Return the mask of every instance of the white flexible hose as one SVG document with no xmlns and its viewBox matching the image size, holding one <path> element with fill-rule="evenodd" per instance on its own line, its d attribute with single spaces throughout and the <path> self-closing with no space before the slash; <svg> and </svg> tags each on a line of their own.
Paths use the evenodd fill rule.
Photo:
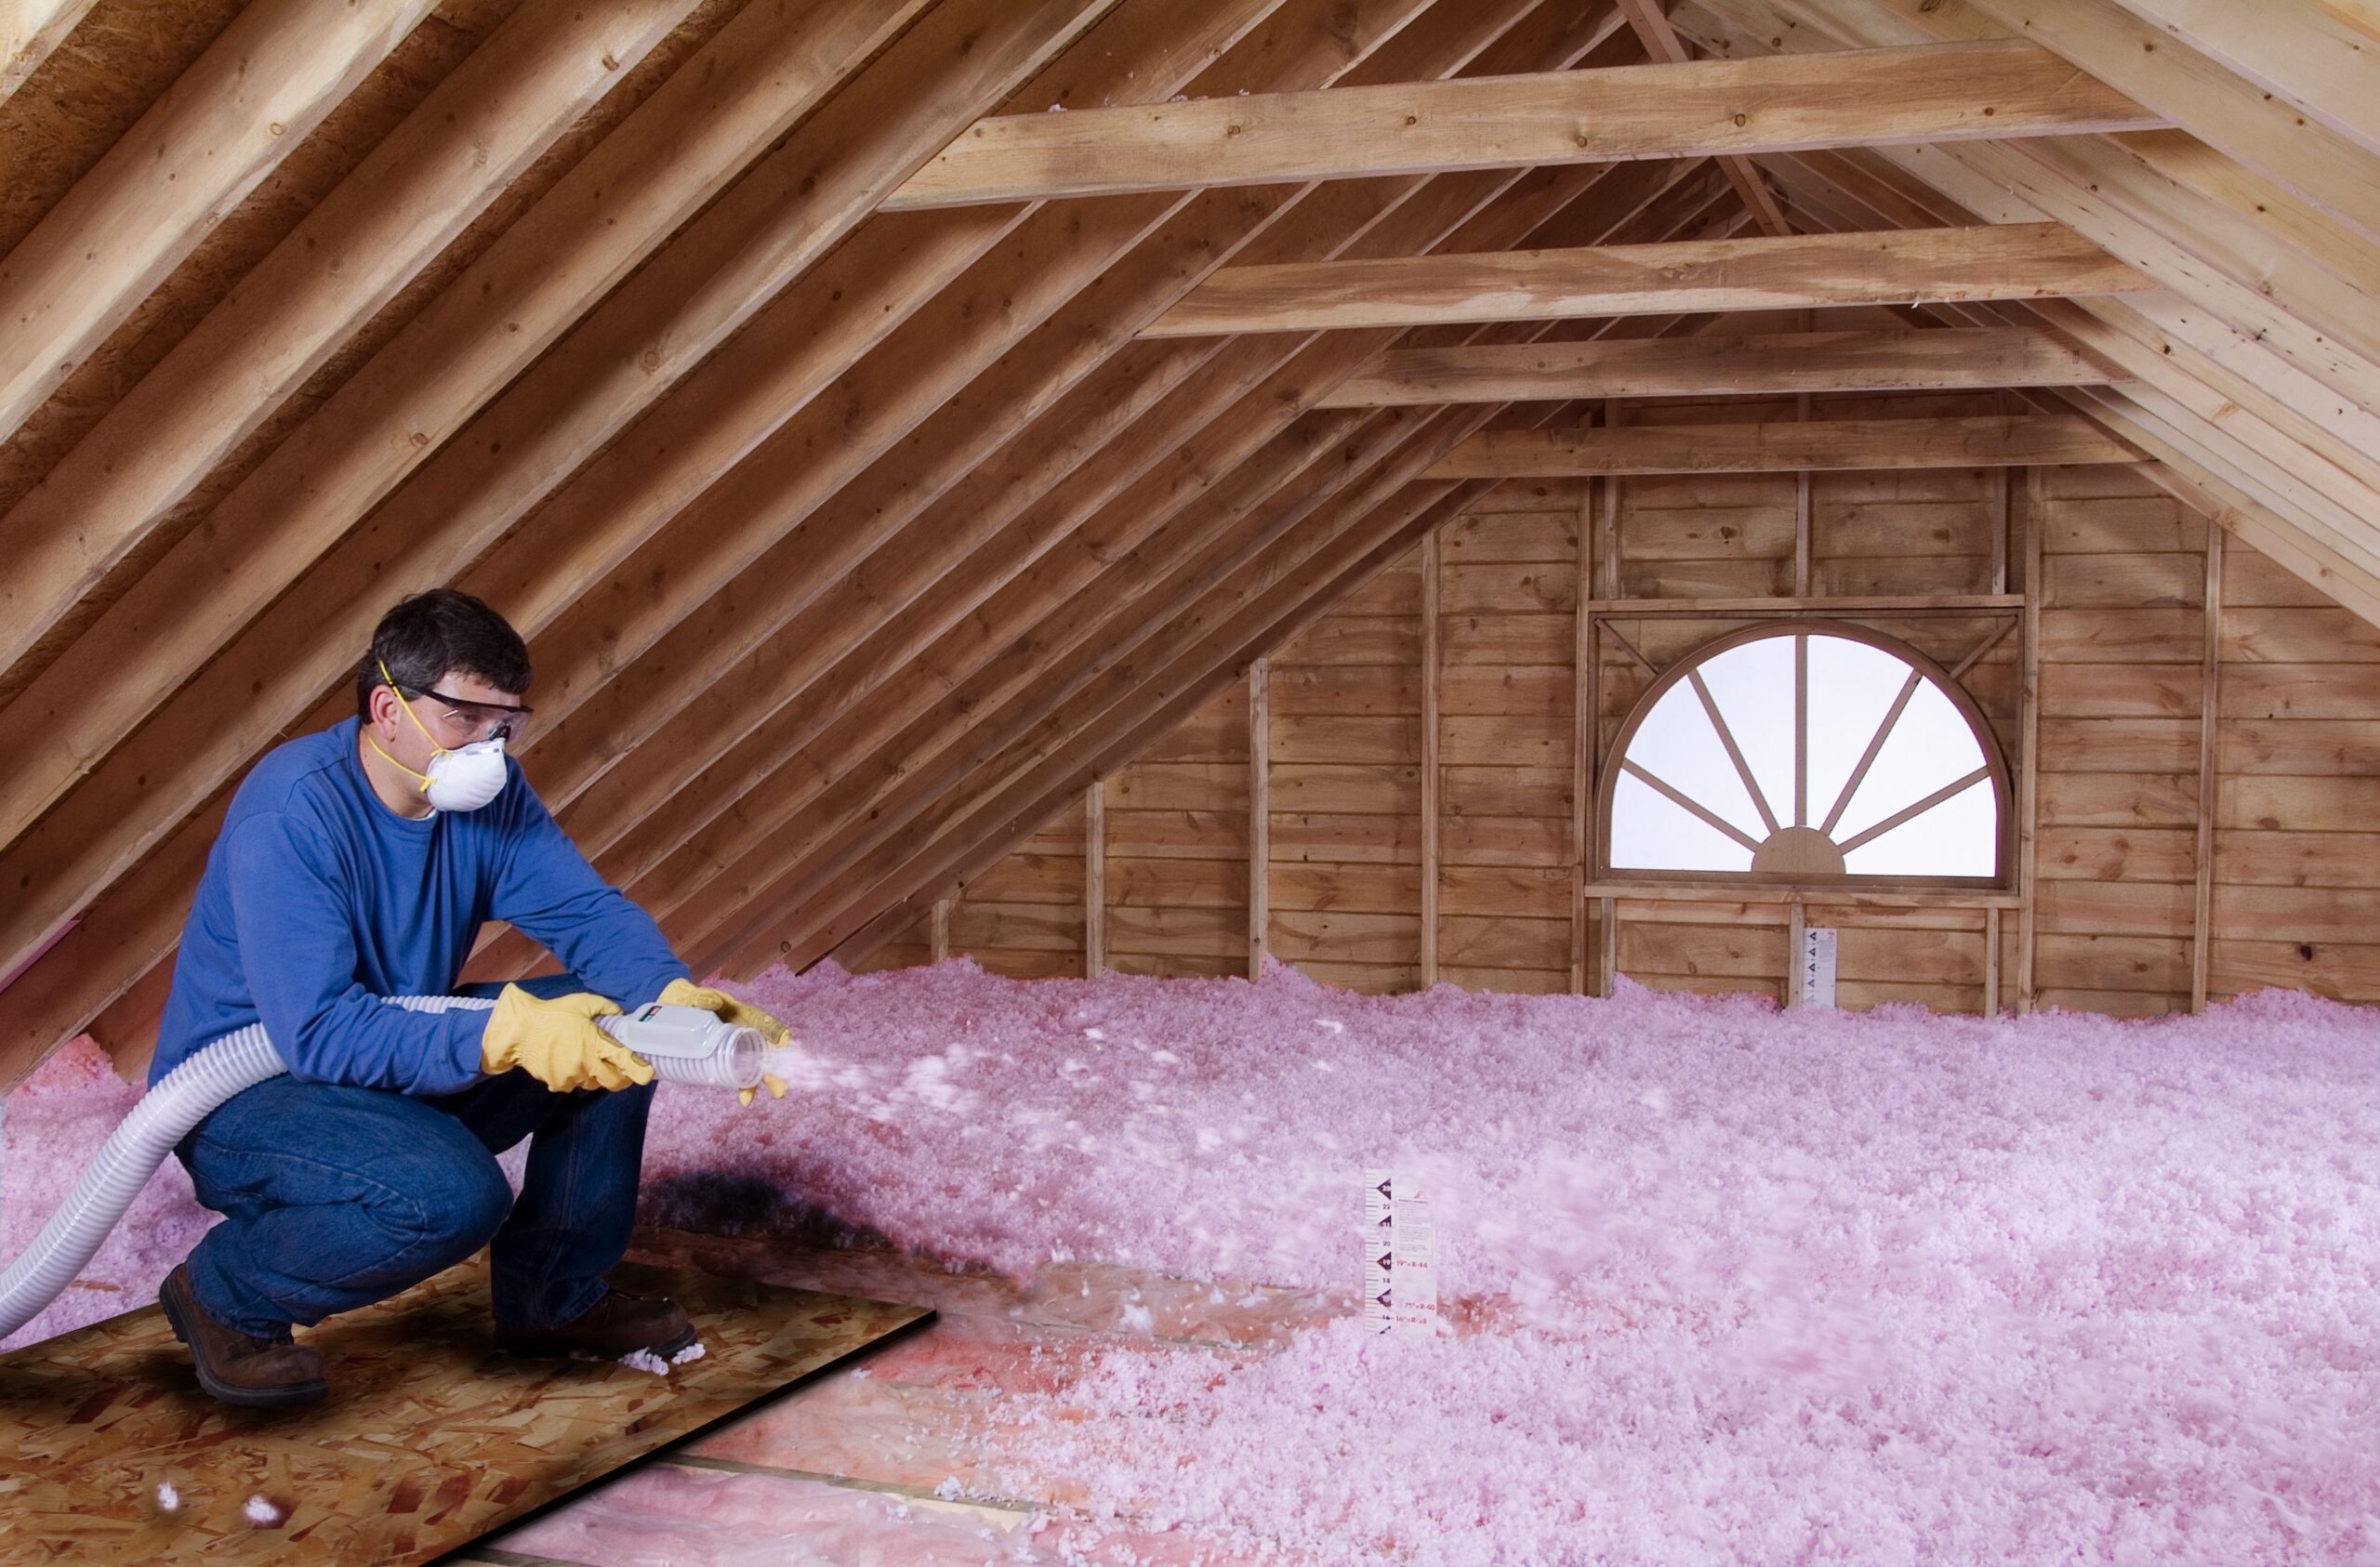
<svg viewBox="0 0 2380 1567">
<path fill-rule="evenodd" d="M 38 1314 L 82 1271 L 164 1159 L 207 1113 L 240 1092 L 288 1070 L 258 1022 L 220 1037 L 182 1061 L 144 1095 L 101 1147 L 77 1183 L 26 1251 L 0 1274 L 0 1338 L 5 1338 Z M 722 1048 L 707 1059 L 657 1056 L 649 1059 L 658 1079 L 700 1086 L 744 1087 L 757 1083 L 757 1060 Z M 494 998 L 439 995 L 385 998 L 412 1011 L 494 1007 Z"/>
</svg>

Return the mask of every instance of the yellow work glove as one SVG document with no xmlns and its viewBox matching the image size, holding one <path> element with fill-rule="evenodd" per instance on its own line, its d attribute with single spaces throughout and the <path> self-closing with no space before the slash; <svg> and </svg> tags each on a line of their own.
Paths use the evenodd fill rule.
<svg viewBox="0 0 2380 1567">
<path fill-rule="evenodd" d="M 621 1012 L 616 1003 L 588 992 L 550 1000 L 537 999 L 518 985 L 508 984 L 489 1015 L 482 1040 L 483 1070 L 493 1074 L 515 1068 L 524 1070 L 556 1092 L 596 1087 L 615 1089 L 653 1081 L 652 1066 L 603 1033 L 592 1020 Z"/>
<path fill-rule="evenodd" d="M 786 1025 L 771 1014 L 717 989 L 697 985 L 683 978 L 670 981 L 657 999 L 664 1004 L 692 1007 L 708 1010 L 732 1025 L 755 1029 L 770 1047 L 783 1046 L 790 1036 Z M 782 1100 L 786 1091 L 786 1082 L 774 1074 L 764 1074 L 762 1082 L 774 1098 Z M 755 1100 L 755 1089 L 738 1089 L 739 1104 L 747 1108 Z"/>
</svg>

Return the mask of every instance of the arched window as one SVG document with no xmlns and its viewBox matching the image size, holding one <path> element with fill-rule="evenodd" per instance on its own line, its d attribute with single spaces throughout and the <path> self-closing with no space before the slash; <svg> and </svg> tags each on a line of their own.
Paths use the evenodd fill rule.
<svg viewBox="0 0 2380 1567">
<path fill-rule="evenodd" d="M 1796 882 L 1877 877 L 1966 885 L 1999 882 L 2010 860 L 2007 772 L 1995 739 L 1975 702 L 1931 659 L 1890 639 L 1847 625 L 1807 623 L 1765 626 L 1716 639 L 1661 675 L 1621 727 L 1602 792 L 1601 870 L 1607 876 L 1671 879 L 1735 876 Z"/>
</svg>

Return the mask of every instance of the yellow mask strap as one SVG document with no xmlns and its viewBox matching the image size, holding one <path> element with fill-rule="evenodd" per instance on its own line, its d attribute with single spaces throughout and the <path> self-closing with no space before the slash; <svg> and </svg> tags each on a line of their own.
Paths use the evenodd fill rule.
<svg viewBox="0 0 2380 1567">
<path fill-rule="evenodd" d="M 413 710 L 382 661 L 376 659 L 384 682 L 397 698 L 401 707 L 433 747 L 433 755 L 445 754 L 446 748 L 440 745 Z M 430 783 L 429 777 L 398 762 L 377 744 L 377 741 L 367 732 L 364 738 L 374 750 L 393 767 L 418 780 L 418 792 L 427 792 Z"/>
</svg>

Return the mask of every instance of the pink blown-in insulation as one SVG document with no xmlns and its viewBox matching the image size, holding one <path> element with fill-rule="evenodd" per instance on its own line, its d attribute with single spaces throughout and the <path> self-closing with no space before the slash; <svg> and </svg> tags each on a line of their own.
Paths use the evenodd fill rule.
<svg viewBox="0 0 2380 1567">
<path fill-rule="evenodd" d="M 1352 1317 L 1306 1332 L 1276 1355 L 1111 1355 L 1058 1397 L 1011 1400 L 1000 1448 L 1022 1465 L 1089 1477 L 1095 1504 L 1327 1560 L 1479 1563 L 1803 1561 L 2380 1562 L 2380 1014 L 2277 992 L 2154 1024 L 2061 1014 L 1982 1021 L 1892 1007 L 1856 1016 L 1623 989 L 1615 1000 L 1433 993 L 1362 998 L 1276 967 L 1247 981 L 1005 981 L 966 961 L 857 978 L 830 967 L 737 988 L 792 1025 L 788 1098 L 740 1113 L 729 1096 L 664 1088 L 646 1154 L 651 1218 L 751 1229 L 826 1216 L 903 1244 L 1020 1273 L 1070 1256 L 1187 1275 L 1344 1289 L 1357 1282 L 1360 1170 L 1377 1164 L 1432 1177 L 1440 1195 L 1440 1287 L 1456 1331 L 1443 1339 L 1367 1338 Z M 7 1236 L 25 1235 L 88 1146 L 20 1107 L 61 1093 L 122 1106 L 67 1060 L 7 1103 Z M 175 1209 L 150 1252 L 113 1258 L 121 1283 L 146 1289 L 193 1233 Z M 1108 1441 L 1106 1416 L 1155 1411 L 1130 1443 Z"/>
</svg>

